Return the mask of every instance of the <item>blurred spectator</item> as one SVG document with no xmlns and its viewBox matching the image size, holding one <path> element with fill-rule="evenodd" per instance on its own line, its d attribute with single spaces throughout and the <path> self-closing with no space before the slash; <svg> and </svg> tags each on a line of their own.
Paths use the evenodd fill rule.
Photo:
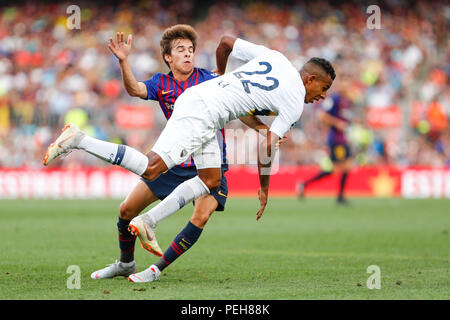
<svg viewBox="0 0 450 320">
<path fill-rule="evenodd" d="M 101 139 L 127 143 L 142 151 L 148 151 L 166 122 L 156 104 L 129 97 L 122 86 L 119 65 L 107 48 L 107 39 L 118 31 L 133 34 L 134 38 L 130 61 L 137 80 L 144 81 L 157 71 L 168 72 L 159 54 L 159 41 L 165 27 L 179 23 L 189 23 L 197 29 L 200 39 L 196 60 L 198 66 L 215 69 L 215 50 L 222 33 L 229 33 L 283 52 L 298 68 L 313 55 L 330 59 L 337 70 L 337 83 L 340 71 L 349 74 L 348 94 L 353 103 L 352 115 L 355 125 L 349 132 L 356 161 L 361 165 L 382 163 L 414 165 L 450 165 L 450 132 L 448 121 L 450 115 L 448 26 L 450 17 L 450 6 L 443 1 L 380 1 L 382 29 L 366 29 L 366 6 L 361 2 L 316 1 L 312 2 L 283 1 L 277 4 L 264 1 L 243 2 L 231 1 L 208 2 L 193 1 L 115 2 L 109 5 L 78 0 L 81 11 L 81 30 L 69 30 L 66 25 L 66 3 L 7 2 L 0 5 L 0 167 L 39 167 L 47 146 L 57 136 L 65 121 L 79 121 L 86 132 Z M 301 120 L 289 134 L 289 139 L 282 147 L 281 164 L 320 164 L 326 156 L 325 130 L 316 117 L 317 106 L 307 104 Z M 124 128 L 115 122 L 115 112 L 124 105 L 156 108 L 150 128 Z M 369 108 L 376 108 L 380 114 L 391 108 L 400 110 L 401 118 L 395 125 L 374 127 L 366 116 Z M 99 159 L 74 152 L 66 161 L 58 163 L 65 166 L 104 165 Z M 230 58 L 228 72 L 240 63 Z M 241 124 L 237 122 L 230 127 L 242 128 Z"/>
</svg>

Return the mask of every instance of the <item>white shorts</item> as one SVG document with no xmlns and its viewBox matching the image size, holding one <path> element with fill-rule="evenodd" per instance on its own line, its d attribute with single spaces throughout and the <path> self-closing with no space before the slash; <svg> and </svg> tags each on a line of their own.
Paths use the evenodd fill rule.
<svg viewBox="0 0 450 320">
<path fill-rule="evenodd" d="M 221 154 L 217 134 L 217 130 L 209 119 L 210 115 L 204 102 L 198 94 L 194 91 L 186 90 L 175 102 L 173 113 L 152 149 L 152 152 L 158 153 L 169 169 L 186 161 L 192 154 L 197 169 L 214 168 L 220 168 L 222 163 Z"/>
</svg>

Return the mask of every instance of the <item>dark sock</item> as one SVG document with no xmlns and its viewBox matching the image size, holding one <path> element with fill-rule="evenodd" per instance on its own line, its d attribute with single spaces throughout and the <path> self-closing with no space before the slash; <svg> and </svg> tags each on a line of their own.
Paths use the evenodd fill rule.
<svg viewBox="0 0 450 320">
<path fill-rule="evenodd" d="M 133 236 L 128 229 L 129 224 L 131 220 L 126 220 L 119 217 L 117 225 L 118 229 L 119 246 L 121 251 L 120 261 L 126 263 L 130 262 L 134 260 L 134 252 L 136 236 Z"/>
<path fill-rule="evenodd" d="M 347 178 L 348 172 L 344 172 L 341 177 L 340 184 L 338 199 L 338 200 L 342 200 L 343 198 L 343 193 Z"/>
<path fill-rule="evenodd" d="M 305 181 L 303 184 L 305 187 L 309 184 L 313 182 L 321 179 L 331 174 L 331 172 L 327 171 L 321 171 L 320 173 L 313 177 Z"/>
<path fill-rule="evenodd" d="M 163 257 L 157 262 L 155 264 L 159 269 L 161 271 L 169 265 L 181 255 L 194 245 L 195 242 L 197 241 L 201 234 L 203 229 L 196 226 L 189 221 L 185 228 L 177 235 L 169 247 L 164 253 Z"/>
</svg>

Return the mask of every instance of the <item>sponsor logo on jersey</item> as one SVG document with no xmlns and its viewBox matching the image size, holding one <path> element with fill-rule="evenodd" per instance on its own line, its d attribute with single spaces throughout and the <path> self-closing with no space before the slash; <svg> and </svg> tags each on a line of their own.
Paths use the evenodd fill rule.
<svg viewBox="0 0 450 320">
<path fill-rule="evenodd" d="M 174 106 L 174 104 L 172 104 L 165 102 L 165 105 L 167 109 L 172 110 L 173 110 Z"/>
</svg>

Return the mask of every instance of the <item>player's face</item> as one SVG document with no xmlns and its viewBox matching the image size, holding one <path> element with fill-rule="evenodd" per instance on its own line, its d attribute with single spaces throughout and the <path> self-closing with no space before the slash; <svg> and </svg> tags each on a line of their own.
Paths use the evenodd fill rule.
<svg viewBox="0 0 450 320">
<path fill-rule="evenodd" d="M 170 55 L 166 54 L 165 57 L 166 60 L 169 64 L 172 72 L 178 72 L 184 74 L 190 74 L 193 70 L 194 51 L 194 47 L 190 39 L 176 39 L 172 41 L 171 51 Z"/>
<path fill-rule="evenodd" d="M 306 93 L 304 103 L 311 103 L 315 101 L 319 101 L 326 98 L 327 91 L 331 86 L 333 81 L 329 75 L 326 79 L 312 75 L 307 77 L 307 80 L 305 84 Z"/>
</svg>

